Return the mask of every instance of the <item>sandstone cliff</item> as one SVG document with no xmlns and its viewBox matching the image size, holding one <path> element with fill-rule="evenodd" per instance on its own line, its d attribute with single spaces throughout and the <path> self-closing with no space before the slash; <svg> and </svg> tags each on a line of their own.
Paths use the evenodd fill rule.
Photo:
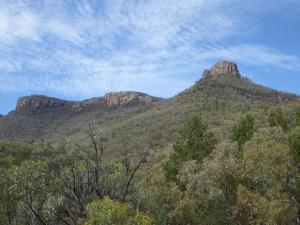
<svg viewBox="0 0 300 225">
<path fill-rule="evenodd" d="M 17 112 L 21 112 L 46 109 L 61 108 L 67 109 L 78 112 L 87 109 L 95 107 L 111 108 L 113 107 L 132 106 L 142 104 L 148 104 L 162 99 L 155 97 L 143 93 L 135 92 L 113 92 L 107 94 L 103 97 L 97 97 L 81 101 L 71 101 L 63 100 L 56 98 L 46 96 L 38 95 L 27 96 L 19 98 L 17 102 L 16 109 Z"/>
<path fill-rule="evenodd" d="M 227 61 L 221 61 L 217 63 L 209 70 L 206 70 L 204 71 L 202 76 L 204 79 L 207 78 L 211 77 L 216 78 L 220 76 L 226 76 L 239 79 L 241 76 L 237 66 L 235 63 Z"/>
<path fill-rule="evenodd" d="M 142 104 L 148 104 L 152 102 L 160 100 L 158 99 L 160 98 L 153 97 L 143 93 L 135 92 L 113 92 L 109 93 L 104 96 L 105 101 L 108 106 L 113 106 L 126 105 L 131 104 L 129 105 Z"/>
<path fill-rule="evenodd" d="M 49 108 L 62 107 L 67 106 L 65 105 L 70 105 L 71 102 L 51 97 L 40 95 L 31 95 L 33 96 L 28 96 L 22 97 L 18 99 L 16 107 L 16 111 L 32 110 Z"/>
</svg>

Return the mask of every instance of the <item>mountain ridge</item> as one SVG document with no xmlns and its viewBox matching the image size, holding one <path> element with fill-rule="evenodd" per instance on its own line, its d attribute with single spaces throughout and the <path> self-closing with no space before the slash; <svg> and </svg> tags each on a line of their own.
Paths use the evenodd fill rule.
<svg viewBox="0 0 300 225">
<path fill-rule="evenodd" d="M 131 139 L 129 148 L 135 151 L 142 148 L 141 143 L 151 142 L 158 145 L 167 145 L 175 140 L 185 120 L 193 116 L 201 116 L 205 122 L 209 125 L 218 136 L 223 138 L 227 136 L 227 132 L 240 116 L 246 113 L 251 113 L 263 121 L 267 121 L 268 112 L 275 108 L 282 107 L 287 111 L 300 103 L 300 99 L 297 95 L 279 91 L 259 85 L 240 75 L 237 66 L 232 64 L 222 67 L 217 67 L 217 70 L 210 69 L 210 76 L 204 76 L 191 87 L 168 99 L 162 99 L 145 104 L 130 104 L 123 107 L 117 104 L 123 103 L 117 98 L 106 97 L 113 103 L 118 105 L 104 107 L 91 104 L 96 107 L 87 107 L 82 110 L 67 110 L 63 107 L 44 108 L 43 110 L 30 110 L 26 112 L 20 112 L 14 111 L 8 115 L 0 118 L 0 139 L 22 142 L 33 142 L 41 138 L 51 142 L 55 142 L 62 138 L 81 143 L 86 142 L 87 126 L 91 121 L 99 126 L 106 136 L 112 138 L 107 145 L 111 156 L 119 154 L 123 139 Z M 91 102 L 99 100 L 95 97 Z"/>
<path fill-rule="evenodd" d="M 87 99 L 80 101 L 73 101 L 61 99 L 44 95 L 33 95 L 20 97 L 17 101 L 15 112 L 23 112 L 35 110 L 39 110 L 55 108 L 61 107 L 67 110 L 76 111 L 81 111 L 93 107 L 102 107 L 106 108 L 118 106 L 127 106 L 141 104 L 148 104 L 153 102 L 162 100 L 162 98 L 151 96 L 147 94 L 139 92 L 129 91 L 124 91 L 120 92 L 110 92 L 101 97 L 95 97 Z"/>
</svg>

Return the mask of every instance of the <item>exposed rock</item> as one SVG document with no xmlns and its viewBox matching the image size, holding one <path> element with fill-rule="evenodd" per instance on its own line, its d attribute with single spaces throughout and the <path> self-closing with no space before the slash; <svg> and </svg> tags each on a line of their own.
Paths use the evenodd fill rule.
<svg viewBox="0 0 300 225">
<path fill-rule="evenodd" d="M 17 102 L 16 111 L 19 112 L 56 108 L 62 108 L 67 109 L 78 112 L 82 111 L 86 109 L 95 108 L 97 107 L 108 108 L 116 106 L 131 106 L 141 104 L 148 104 L 160 100 L 160 98 L 153 97 L 143 93 L 135 92 L 115 92 L 106 94 L 104 97 L 97 97 L 81 101 L 68 101 L 50 97 L 38 95 L 27 96 L 19 98 Z"/>
<path fill-rule="evenodd" d="M 16 111 L 25 111 L 32 110 L 49 108 L 60 107 L 64 106 L 69 102 L 67 101 L 51 97 L 44 96 L 40 95 L 31 95 L 33 96 L 28 96 L 22 97 L 18 99 L 16 107 Z"/>
<path fill-rule="evenodd" d="M 72 110 L 75 111 L 79 112 L 84 110 L 87 109 L 100 106 L 104 106 L 104 98 L 102 97 L 97 97 L 93 98 L 81 101 L 75 102 L 72 105 Z"/>
<path fill-rule="evenodd" d="M 212 78 L 217 78 L 221 76 L 226 76 L 234 78 L 241 78 L 237 65 L 235 63 L 227 61 L 221 61 L 216 64 L 209 70 L 204 70 L 202 77 L 205 78 L 214 77 Z"/>
<path fill-rule="evenodd" d="M 135 92 L 113 92 L 106 94 L 104 97 L 105 101 L 108 106 L 120 106 L 127 105 L 144 104 L 148 104 L 152 102 L 160 100 L 159 98 L 154 97 L 147 95 L 143 93 Z"/>
</svg>

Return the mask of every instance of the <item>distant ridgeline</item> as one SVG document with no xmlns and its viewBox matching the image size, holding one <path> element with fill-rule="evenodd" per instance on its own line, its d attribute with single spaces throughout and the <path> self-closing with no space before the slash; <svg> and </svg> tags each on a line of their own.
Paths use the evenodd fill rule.
<svg viewBox="0 0 300 225">
<path fill-rule="evenodd" d="M 99 107 L 108 108 L 120 106 L 132 106 L 142 104 L 148 104 L 162 99 L 155 97 L 143 93 L 135 92 L 113 92 L 107 94 L 103 97 L 97 97 L 82 101 L 69 101 L 51 97 L 38 95 L 34 95 L 30 96 L 22 97 L 18 99 L 16 108 L 16 112 L 23 112 L 35 110 L 39 110 L 55 108 L 63 108 L 67 110 L 77 111 L 78 112 L 87 109 L 95 107 Z"/>
<path fill-rule="evenodd" d="M 91 121 L 99 125 L 105 134 L 114 139 L 108 144 L 111 155 L 117 154 L 123 139 L 129 137 L 132 151 L 139 148 L 141 143 L 150 142 L 167 145 L 173 141 L 187 118 L 196 115 L 201 116 L 209 125 L 217 130 L 217 134 L 221 136 L 226 134 L 226 129 L 238 119 L 240 115 L 246 112 L 252 113 L 262 118 L 266 117 L 270 110 L 277 107 L 283 107 L 287 110 L 299 104 L 299 96 L 292 94 L 286 93 L 261 86 L 242 76 L 235 63 L 221 60 L 210 69 L 204 71 L 201 79 L 193 86 L 169 99 L 163 99 L 137 92 L 121 92 L 109 93 L 102 97 L 97 97 L 82 101 L 70 101 L 44 96 L 34 95 L 20 98 L 17 103 L 16 109 L 7 115 L 0 118 L 0 139 L 11 140 L 22 142 L 32 142 L 42 138 L 50 142 L 54 142 L 62 138 L 84 142 L 86 138 L 86 128 Z"/>
</svg>

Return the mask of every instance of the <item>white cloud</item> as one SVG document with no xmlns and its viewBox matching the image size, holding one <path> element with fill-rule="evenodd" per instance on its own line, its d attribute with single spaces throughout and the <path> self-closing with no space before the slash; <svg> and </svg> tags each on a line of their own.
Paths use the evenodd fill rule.
<svg viewBox="0 0 300 225">
<path fill-rule="evenodd" d="M 111 90 L 130 90 L 149 91 L 153 94 L 165 96 L 169 96 L 188 86 L 192 78 L 191 74 L 199 74 L 208 64 L 219 58 L 229 59 L 246 64 L 258 66 L 267 65 L 290 70 L 300 70 L 300 58 L 254 42 L 240 43 L 227 40 L 252 34 L 251 26 L 246 26 L 243 19 L 247 19 L 254 13 L 265 10 L 264 4 L 269 4 L 270 0 L 247 0 L 242 2 L 237 0 L 229 0 L 225 2 L 220 0 L 114 0 L 97 1 L 90 0 L 82 1 L 60 1 L 46 0 L 40 2 L 19 0 L 14 5 L 4 0 L 0 12 L 0 91 L 4 92 L 22 89 L 29 92 L 42 91 L 50 91 L 70 96 L 80 94 L 85 97 L 99 95 Z"/>
<path fill-rule="evenodd" d="M 38 27 L 38 22 L 36 16 L 30 12 L 26 10 L 21 12 L 15 12 L 8 10 L 5 8 L 1 8 L 0 11 L 0 41 L 3 42 L 12 42 L 19 38 L 31 39 L 31 40 L 35 41 L 39 40 Z"/>
<path fill-rule="evenodd" d="M 202 53 L 197 54 L 198 60 L 211 60 L 217 58 L 227 59 L 233 61 L 255 66 L 270 66 L 288 70 L 300 70 L 300 58 L 297 56 L 283 53 L 271 48 L 262 45 L 249 43 L 247 44 L 243 44 L 235 45 L 227 47 L 217 46 L 206 48 L 201 49 Z"/>
</svg>

